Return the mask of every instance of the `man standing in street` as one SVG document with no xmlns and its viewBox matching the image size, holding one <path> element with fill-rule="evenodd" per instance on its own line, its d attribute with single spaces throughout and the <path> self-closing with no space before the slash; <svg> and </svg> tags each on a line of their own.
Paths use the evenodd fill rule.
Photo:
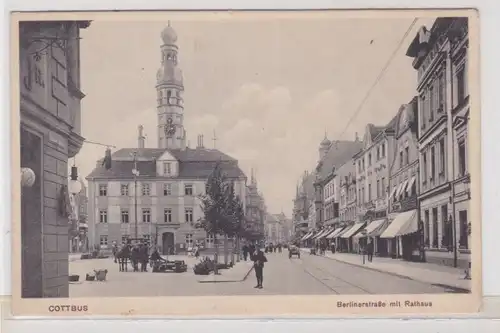
<svg viewBox="0 0 500 333">
<path fill-rule="evenodd" d="M 268 261 L 264 254 L 261 250 L 257 248 L 253 254 L 252 257 L 252 261 L 254 261 L 254 269 L 256 274 L 257 284 L 255 288 L 263 289 L 263 273 L 264 263 Z"/>
<path fill-rule="evenodd" d="M 366 247 L 368 260 L 370 262 L 372 262 L 374 249 L 374 245 L 372 240 L 370 239 L 369 239 Z"/>
</svg>

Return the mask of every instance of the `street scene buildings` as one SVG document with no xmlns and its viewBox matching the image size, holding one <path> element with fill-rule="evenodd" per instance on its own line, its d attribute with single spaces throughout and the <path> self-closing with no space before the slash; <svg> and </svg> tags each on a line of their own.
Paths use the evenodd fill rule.
<svg viewBox="0 0 500 333">
<path fill-rule="evenodd" d="M 455 17 L 392 21 L 369 19 L 345 22 L 335 19 L 308 23 L 263 21 L 258 39 L 251 22 L 170 22 L 166 16 L 161 22 L 69 21 L 23 22 L 20 26 L 20 67 L 21 267 L 22 298 L 150 296 L 411 294 L 470 293 L 471 213 L 469 146 L 468 19 Z M 338 37 L 339 48 L 326 47 L 309 36 L 348 30 L 356 31 L 347 39 Z M 396 69 L 386 83 L 378 83 L 390 64 Z M 374 81 L 379 90 L 365 92 L 365 82 Z M 244 39 L 249 42 L 239 47 L 229 46 Z M 395 64 L 390 55 L 397 44 Z M 387 57 L 389 65 L 377 72 Z M 366 60 L 366 53 L 373 55 L 373 63 Z M 370 93 L 375 99 L 364 105 Z M 326 52 L 310 53 L 320 47 Z"/>
<path fill-rule="evenodd" d="M 294 215 L 296 239 L 305 247 L 320 248 L 323 241 L 334 252 L 363 254 L 367 251 L 367 243 L 372 243 L 372 252 L 377 256 L 416 262 L 423 262 L 466 269 L 470 267 L 470 178 L 468 156 L 468 141 L 469 97 L 467 79 L 468 25 L 467 18 L 439 18 L 429 27 L 421 27 L 408 46 L 406 55 L 412 59 L 412 66 L 417 72 L 415 97 L 395 111 L 395 116 L 386 124 L 381 125 L 367 124 L 361 146 L 346 161 L 337 157 L 336 162 L 345 163 L 341 168 L 331 170 L 332 174 L 324 178 L 325 182 L 316 184 L 318 190 L 323 196 L 316 195 L 316 224 L 305 228 L 301 214 Z M 320 151 L 327 151 L 336 146 L 325 138 L 320 145 Z M 320 163 L 331 169 L 333 163 L 322 156 Z M 323 232 L 321 226 L 325 223 L 332 223 L 331 232 Z M 294 202 L 295 211 L 303 209 L 297 197 Z M 332 209 L 337 203 L 340 211 L 337 215 Z M 321 172 L 316 169 L 316 178 L 322 178 Z M 355 210 L 354 215 L 348 206 L 355 201 L 351 207 Z M 439 271 L 438 265 L 430 267 Z"/>
</svg>

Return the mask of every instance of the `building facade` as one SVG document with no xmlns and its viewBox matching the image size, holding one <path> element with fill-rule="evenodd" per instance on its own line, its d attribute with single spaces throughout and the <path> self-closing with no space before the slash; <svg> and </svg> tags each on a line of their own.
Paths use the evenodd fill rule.
<svg viewBox="0 0 500 333">
<path fill-rule="evenodd" d="M 245 230 L 245 238 L 250 241 L 255 241 L 259 240 L 263 238 L 265 233 L 265 226 L 266 208 L 264 199 L 259 192 L 256 178 L 252 169 L 251 175 L 251 179 L 250 184 L 247 185 L 246 190 L 246 214 L 245 212 L 246 219 L 244 228 Z"/>
<path fill-rule="evenodd" d="M 353 160 L 350 160 L 343 165 L 337 170 L 338 178 L 338 183 L 340 195 L 339 208 L 339 221 L 341 224 L 352 223 L 357 219 L 356 188 L 356 175 L 355 164 Z"/>
<path fill-rule="evenodd" d="M 73 213 L 71 219 L 71 225 L 69 235 L 69 248 L 70 252 L 85 252 L 89 250 L 88 245 L 88 239 L 87 235 L 88 229 L 88 211 L 87 213 L 88 205 L 87 188 L 82 180 L 77 180 L 79 181 L 81 188 L 80 192 L 75 194 L 70 194 L 70 200 Z"/>
<path fill-rule="evenodd" d="M 215 149 L 209 149 L 204 146 L 203 136 L 199 136 L 196 148 L 186 147 L 185 140 L 186 133 L 183 123 L 184 111 L 182 101 L 183 84 L 181 71 L 178 66 L 178 49 L 175 44 L 177 37 L 173 29 L 170 25 L 161 32 L 162 46 L 162 64 L 157 76 L 158 108 L 158 148 L 144 148 L 144 135 L 142 126 L 139 126 L 137 148 L 126 148 L 118 150 L 111 155 L 112 167 L 108 170 L 100 160 L 91 174 L 87 176 L 89 203 L 89 238 L 91 245 L 109 248 L 113 242 L 122 243 L 131 238 L 145 239 L 159 247 L 162 253 L 175 253 L 186 250 L 198 242 L 210 248 L 214 243 L 214 237 L 206 233 L 202 226 L 204 218 L 200 197 L 204 195 L 207 180 L 214 168 L 218 163 L 229 181 L 233 181 L 236 195 L 240 197 L 246 213 L 246 177 L 239 167 L 237 160 Z"/>
<path fill-rule="evenodd" d="M 364 230 L 365 234 L 361 233 L 357 234 L 352 232 L 347 243 L 352 243 L 351 249 L 358 251 L 370 238 L 374 243 L 374 253 L 380 253 L 384 246 L 380 243 L 380 228 L 387 218 L 389 173 L 389 168 L 394 158 L 391 153 L 394 149 L 394 141 L 396 116 L 386 126 L 376 126 L 372 124 L 368 124 L 365 129 L 363 144 L 363 149 L 353 157 L 356 172 L 357 212 L 358 215 L 356 223 L 359 223 L 358 231 Z"/>
<path fill-rule="evenodd" d="M 362 148 L 362 143 L 356 135 L 355 141 L 329 141 L 326 136 L 319 146 L 319 155 L 320 159 L 316 167 L 315 178 L 315 184 L 316 228 L 322 228 L 325 224 L 332 225 L 335 219 L 339 218 L 339 183 L 340 179 L 336 176 L 336 172 L 339 167 L 351 160 L 353 156 L 359 152 Z"/>
<path fill-rule="evenodd" d="M 468 50 L 468 25 L 467 18 L 438 18 L 430 29 L 421 28 L 408 49 L 407 56 L 414 58 L 413 67 L 417 70 L 418 76 L 417 90 L 419 97 L 419 139 L 420 161 L 420 214 L 423 219 L 427 261 L 448 264 L 466 266 L 469 260 L 470 246 L 470 179 L 468 157 L 468 130 L 469 106 L 467 54 Z"/>
<path fill-rule="evenodd" d="M 89 21 L 52 21 L 36 22 L 20 22 L 19 78 L 20 82 L 20 165 L 23 170 L 31 170 L 35 180 L 33 184 L 21 187 L 21 203 L 22 285 L 21 296 L 25 298 L 58 297 L 68 297 L 68 229 L 70 214 L 68 184 L 68 160 L 78 153 L 85 139 L 81 135 L 81 120 L 80 101 L 84 97 L 80 85 L 80 30 L 89 26 Z"/>
<path fill-rule="evenodd" d="M 395 258 L 403 258 L 407 260 L 416 260 L 421 261 L 421 250 L 423 248 L 419 231 L 418 216 L 418 194 L 419 162 L 418 139 L 418 101 L 415 97 L 411 102 L 401 107 L 398 113 L 397 120 L 396 140 L 393 153 L 395 157 L 390 168 L 389 195 L 388 197 L 389 205 L 388 211 L 389 215 L 389 223 L 402 223 L 394 232 L 390 231 L 396 227 L 388 228 L 388 233 L 383 233 L 382 237 L 387 243 L 387 247 L 379 251 L 384 255 L 388 255 Z"/>
</svg>

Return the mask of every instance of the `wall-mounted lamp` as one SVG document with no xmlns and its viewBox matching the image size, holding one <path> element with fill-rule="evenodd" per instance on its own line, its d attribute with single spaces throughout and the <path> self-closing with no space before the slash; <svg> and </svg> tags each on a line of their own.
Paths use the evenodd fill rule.
<svg viewBox="0 0 500 333">
<path fill-rule="evenodd" d="M 68 186 L 69 192 L 72 194 L 77 194 L 81 191 L 82 187 L 82 185 L 80 181 L 78 179 L 78 170 L 76 166 L 72 166 L 71 168 L 71 172 L 70 179 Z"/>
<path fill-rule="evenodd" d="M 21 186 L 24 187 L 32 187 L 34 184 L 36 180 L 36 176 L 34 171 L 32 169 L 28 168 L 21 168 Z"/>
</svg>

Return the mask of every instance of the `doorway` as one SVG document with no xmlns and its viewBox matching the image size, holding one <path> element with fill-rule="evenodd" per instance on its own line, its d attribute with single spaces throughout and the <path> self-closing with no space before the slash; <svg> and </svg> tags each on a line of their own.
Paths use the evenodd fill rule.
<svg viewBox="0 0 500 333">
<path fill-rule="evenodd" d="M 41 191 L 42 159 L 42 138 L 21 127 L 20 140 L 20 148 L 21 168 L 30 168 L 35 174 L 35 183 L 30 187 L 21 187 L 21 244 L 22 248 L 21 259 L 21 268 L 22 272 L 21 281 L 22 289 L 21 294 L 23 298 L 39 298 L 43 297 L 42 264 L 42 215 L 42 195 Z"/>
<path fill-rule="evenodd" d="M 162 254 L 165 255 L 173 255 L 175 247 L 174 234 L 173 232 L 166 232 L 162 233 Z"/>
</svg>

